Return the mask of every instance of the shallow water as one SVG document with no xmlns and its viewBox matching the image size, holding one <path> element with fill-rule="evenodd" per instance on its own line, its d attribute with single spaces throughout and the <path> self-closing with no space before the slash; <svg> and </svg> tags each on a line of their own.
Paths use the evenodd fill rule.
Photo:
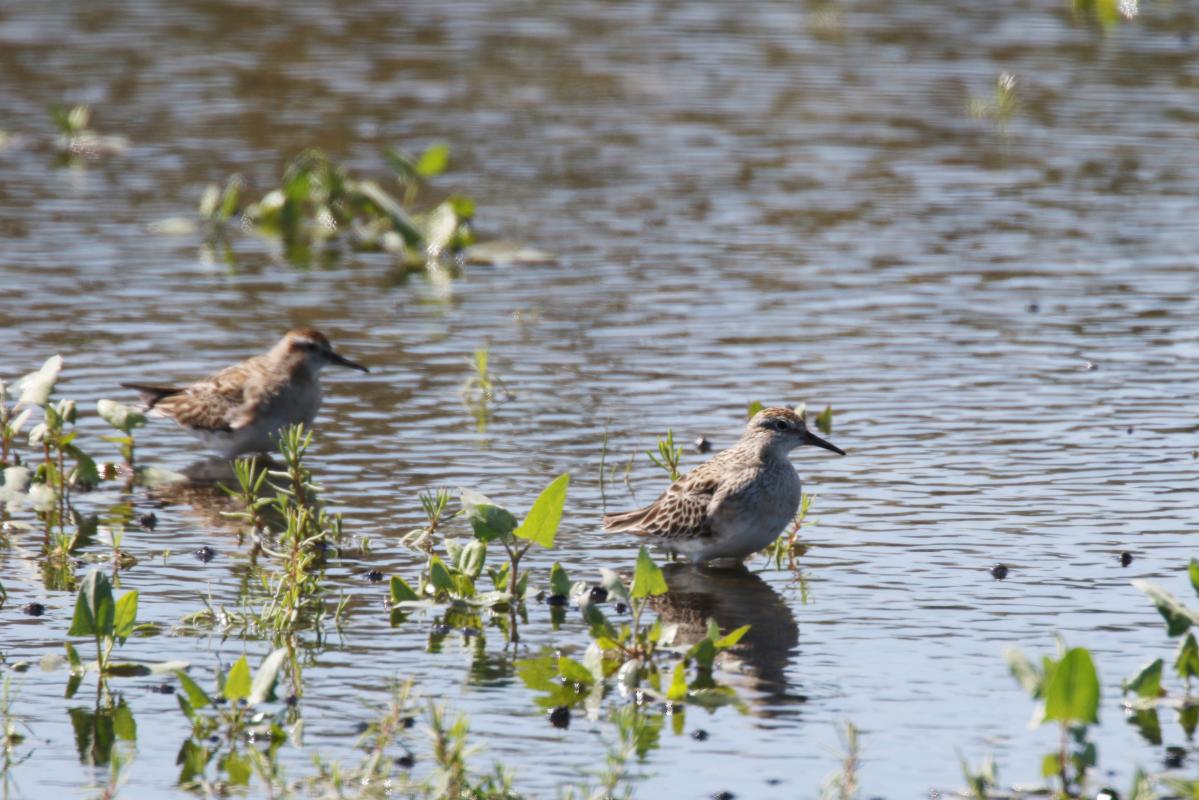
<svg viewBox="0 0 1199 800">
<path fill-rule="evenodd" d="M 606 433 L 610 466 L 648 448 L 669 426 L 684 443 L 706 434 L 719 449 L 736 439 L 749 400 L 835 407 L 833 439 L 849 456 L 802 450 L 794 459 L 816 501 L 803 566 L 808 598 L 786 570 L 707 580 L 683 573 L 674 613 L 701 607 L 728 628 L 751 622 L 755 639 L 734 682 L 749 710 L 689 711 L 686 729 L 705 728 L 707 741 L 669 734 L 638 771 L 637 796 L 811 797 L 838 762 L 836 724 L 849 719 L 864 731 L 863 796 L 910 797 L 961 785 L 958 751 L 974 763 L 994 751 L 1004 782 L 1033 782 L 1054 732 L 1026 730 L 1033 705 L 1007 674 L 1002 649 L 1050 652 L 1055 632 L 1094 651 L 1104 686 L 1099 762 L 1123 788 L 1134 764 L 1159 767 L 1163 754 L 1121 721 L 1117 684 L 1144 661 L 1173 652 L 1152 605 L 1128 580 L 1148 576 L 1182 596 L 1196 501 L 1194 391 L 1199 353 L 1194 92 L 1199 72 L 1189 5 L 1145 2 L 1141 19 L 1105 31 L 1071 17 L 1064 3 L 653 3 L 354 5 L 128 2 L 79 5 L 14 1 L 0 9 L 0 99 L 11 138 L 0 152 L 0 376 L 17 377 L 57 351 L 68 360 L 60 397 L 124 397 L 118 381 L 192 379 L 268 347 L 285 328 L 314 323 L 373 374 L 331 372 L 313 465 L 352 535 L 372 538 L 372 553 L 331 567 L 333 587 L 353 596 L 346 627 L 306 670 L 305 746 L 351 761 L 355 728 L 398 675 L 471 717 L 474 734 L 517 775 L 517 788 L 545 797 L 600 761 L 613 730 L 578 718 L 567 732 L 550 728 L 513 671 L 499 631 L 427 653 L 428 619 L 391 628 L 367 569 L 414 578 L 422 561 L 397 540 L 420 516 L 421 488 L 469 486 L 521 511 L 551 477 L 569 470 L 573 482 L 557 550 L 530 556 L 535 576 L 559 559 L 576 579 L 633 563 L 635 542 L 599 532 L 601 511 L 650 501 L 665 483 L 644 455 L 634 458 L 630 494 L 615 476 L 601 489 L 598 466 Z M 449 285 L 399 272 L 381 255 L 348 257 L 325 269 L 295 270 L 252 235 L 234 236 L 235 268 L 202 251 L 200 237 L 152 235 L 148 224 L 192 211 L 204 185 L 237 170 L 263 192 L 300 148 L 319 145 L 364 174 L 387 175 L 382 146 L 418 148 L 438 139 L 451 143 L 454 169 L 436 184 L 476 198 L 481 232 L 556 252 L 555 265 L 469 268 Z M 129 530 L 125 547 L 141 560 L 122 580 L 141 592 L 141 618 L 170 628 L 207 597 L 234 605 L 247 559 L 213 494 L 136 492 L 133 502 L 160 519 L 155 531 Z M 80 766 L 68 715 L 63 673 L 24 673 L 15 709 L 31 718 L 35 754 L 13 772 L 20 793 L 77 792 L 105 773 Z M 61 652 L 74 596 L 42 587 L 35 538 L 17 537 L 0 555 L 0 575 L 9 593 L 0 643 L 8 663 Z M 174 757 L 189 729 L 174 700 L 137 679 L 120 684 L 139 725 L 127 796 L 176 796 Z M 73 169 L 55 166 L 48 106 L 90 102 L 97 131 L 128 137 L 129 150 Z M 125 646 L 134 660 L 188 659 L 203 683 L 245 650 L 256 663 L 266 643 L 164 634 Z M 473 349 L 484 345 L 512 394 L 481 431 L 459 396 Z M 531 606 L 519 652 L 586 644 L 577 613 L 554 632 L 546 606 Z M 142 460 L 178 470 L 198 456 L 185 433 L 161 423 L 140 434 Z M 971 98 L 990 99 L 1000 71 L 1015 74 L 1020 110 L 1004 129 L 967 113 Z M 289 775 L 305 772 L 307 753 L 284 747 Z M 92 442 L 106 427 L 91 415 L 80 424 Z M 1164 744 L 1184 743 L 1167 713 Z M 218 552 L 206 565 L 190 555 L 204 544 Z M 33 600 L 48 606 L 41 619 L 20 613 Z M 1011 567 L 1001 583 L 987 572 L 998 561 Z"/>
</svg>

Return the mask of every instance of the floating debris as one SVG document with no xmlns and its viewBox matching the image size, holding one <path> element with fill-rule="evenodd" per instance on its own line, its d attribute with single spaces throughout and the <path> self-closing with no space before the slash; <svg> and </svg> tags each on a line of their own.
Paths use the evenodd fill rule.
<svg viewBox="0 0 1199 800">
<path fill-rule="evenodd" d="M 170 683 L 164 682 L 152 688 L 152 692 L 165 695 L 170 695 L 175 693 L 175 687 Z"/>
<path fill-rule="evenodd" d="M 22 607 L 22 612 L 29 616 L 38 617 L 43 616 L 46 610 L 44 604 L 33 602 Z"/>
<path fill-rule="evenodd" d="M 695 440 L 695 446 L 698 453 L 703 454 L 708 453 L 712 447 L 711 443 L 705 436 L 701 435 Z"/>
<path fill-rule="evenodd" d="M 1133 562 L 1134 558 L 1132 553 L 1125 551 L 1120 554 L 1119 559 L 1121 566 L 1127 567 Z"/>
<path fill-rule="evenodd" d="M 1009 568 L 1003 564 L 995 564 L 990 570 L 990 574 L 997 580 L 1003 580 L 1008 576 Z"/>
<path fill-rule="evenodd" d="M 140 516 L 138 521 L 143 528 L 149 530 L 154 530 L 158 522 L 158 519 L 155 513 L 150 512 Z"/>
<path fill-rule="evenodd" d="M 212 547 L 205 545 L 194 551 L 194 557 L 204 563 L 209 563 L 214 559 L 217 553 Z"/>
<path fill-rule="evenodd" d="M 565 594 L 551 594 L 546 599 L 546 604 L 550 606 L 562 607 L 568 605 L 569 599 Z"/>
<path fill-rule="evenodd" d="M 690 734 L 691 738 L 700 742 L 706 741 L 709 737 L 708 731 L 702 729 L 695 729 Z"/>
<path fill-rule="evenodd" d="M 1032 313 L 1036 313 L 1040 310 L 1039 303 L 1034 302 L 1028 304 L 1027 308 L 1028 312 Z"/>
<path fill-rule="evenodd" d="M 364 575 L 365 579 L 370 582 L 375 583 L 381 582 L 384 576 L 381 570 L 375 569 L 367 571 Z"/>
<path fill-rule="evenodd" d="M 602 586 L 592 586 L 589 593 L 589 600 L 593 603 L 604 603 L 608 598 L 609 593 L 607 589 Z"/>
<path fill-rule="evenodd" d="M 571 709 L 567 706 L 558 706 L 548 712 L 548 718 L 550 722 L 555 728 L 564 729 L 569 728 L 571 717 Z"/>
</svg>

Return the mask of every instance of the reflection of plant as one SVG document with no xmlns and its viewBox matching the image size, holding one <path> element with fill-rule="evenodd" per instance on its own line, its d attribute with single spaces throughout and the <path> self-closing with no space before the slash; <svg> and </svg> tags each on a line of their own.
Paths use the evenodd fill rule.
<svg viewBox="0 0 1199 800">
<path fill-rule="evenodd" d="M 1087 739 L 1089 726 L 1098 722 L 1100 685 L 1090 652 L 1084 648 L 1067 648 L 1059 638 L 1059 658 L 1044 656 L 1039 666 L 1030 661 L 1018 649 L 1005 652 L 1013 676 L 1038 703 L 1033 719 L 1036 725 L 1057 721 L 1060 732 L 1059 750 L 1046 755 L 1042 764 L 1042 775 L 1047 778 L 1056 776 L 1061 783 L 1061 794 L 1071 796 L 1075 786 L 1082 789 L 1087 769 L 1095 766 L 1097 757 L 1095 745 Z"/>
<path fill-rule="evenodd" d="M 238 749 L 243 742 L 264 741 L 271 761 L 275 752 L 287 737 L 284 727 L 288 713 L 286 705 L 272 714 L 261 710 L 261 706 L 274 700 L 279 670 L 288 656 L 288 649 L 282 648 L 270 653 L 253 675 L 244 654 L 235 662 L 226 674 L 218 672 L 216 696 L 210 695 L 183 671 L 175 671 L 183 689 L 178 699 L 181 710 L 192 724 L 192 734 L 181 747 L 177 760 L 182 767 L 179 780 L 181 785 L 199 788 L 207 786 L 206 774 L 208 765 L 218 753 L 217 768 L 233 786 L 247 786 L 254 768 L 254 758 Z"/>
</svg>

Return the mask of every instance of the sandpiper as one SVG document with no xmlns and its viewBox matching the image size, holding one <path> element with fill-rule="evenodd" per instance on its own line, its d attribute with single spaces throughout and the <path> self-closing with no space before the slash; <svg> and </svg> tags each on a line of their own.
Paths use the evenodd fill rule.
<svg viewBox="0 0 1199 800">
<path fill-rule="evenodd" d="M 845 452 L 809 431 L 800 415 L 786 408 L 766 408 L 754 415 L 740 439 L 731 449 L 725 450 L 673 483 L 657 500 L 642 509 L 603 516 L 604 530 L 640 534 L 671 552 L 679 553 L 698 563 L 729 559 L 742 559 L 768 546 L 792 521 L 801 501 L 801 482 L 787 455 L 801 445 L 816 445 L 844 456 Z"/>
<path fill-rule="evenodd" d="M 335 352 L 326 336 L 314 328 L 301 328 L 288 332 L 270 351 L 226 368 L 206 379 L 184 387 L 131 383 L 120 384 L 139 392 L 150 416 L 173 419 L 191 432 L 207 447 L 225 458 L 275 450 L 274 439 L 282 428 L 297 423 L 311 425 L 319 409 L 322 395 L 319 374 L 322 366 L 333 364 L 369 372 L 366 367 Z"/>
</svg>

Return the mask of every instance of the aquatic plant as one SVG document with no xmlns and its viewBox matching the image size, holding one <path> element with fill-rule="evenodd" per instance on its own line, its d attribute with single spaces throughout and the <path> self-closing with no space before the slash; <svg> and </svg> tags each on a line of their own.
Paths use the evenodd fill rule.
<svg viewBox="0 0 1199 800">
<path fill-rule="evenodd" d="M 99 674 L 101 683 L 110 675 L 143 673 L 144 668 L 129 664 L 114 664 L 110 658 L 114 645 L 123 645 L 137 625 L 138 591 L 128 591 L 118 600 L 114 600 L 112 584 L 106 575 L 98 570 L 92 570 L 79 587 L 72 622 L 67 635 L 77 637 L 91 637 L 95 643 L 96 661 L 85 665 L 74 646 L 69 642 L 64 644 L 71 669 L 71 684 L 76 687 L 86 672 L 93 669 Z M 69 687 L 68 696 L 75 690 Z"/>
<path fill-rule="evenodd" d="M 72 166 L 79 166 L 81 158 L 95 158 L 109 154 L 119 153 L 127 149 L 128 143 L 124 137 L 98 134 L 91 126 L 92 111 L 88 105 L 77 105 L 69 107 L 58 106 L 51 109 L 51 120 L 60 133 L 56 145 L 59 155 L 60 163 Z"/>
<path fill-rule="evenodd" d="M 845 722 L 843 729 L 838 731 L 843 755 L 840 769 L 827 778 L 821 789 L 821 800 L 856 800 L 860 791 L 860 738 L 858 728 L 851 722 Z"/>
<path fill-rule="evenodd" d="M 503 403 L 512 399 L 513 395 L 507 388 L 502 379 L 490 369 L 489 348 L 483 347 L 475 350 L 469 363 L 475 373 L 466 379 L 461 392 L 465 404 L 475 417 L 479 431 L 483 431 L 490 419 L 493 404 Z"/>
<path fill-rule="evenodd" d="M 682 447 L 675 444 L 672 430 L 668 429 L 666 435 L 657 439 L 657 452 L 649 451 L 646 454 L 655 465 L 666 471 L 671 481 L 676 481 L 682 476 L 679 467 L 682 456 Z"/>
<path fill-rule="evenodd" d="M 316 148 L 304 151 L 293 159 L 285 169 L 281 186 L 239 209 L 244 224 L 262 235 L 280 240 L 289 261 L 307 265 L 315 252 L 322 251 L 331 244 L 344 244 L 356 250 L 381 250 L 393 253 L 405 264 L 422 264 L 460 250 L 473 241 L 470 222 L 476 211 L 471 199 L 452 195 L 428 211 L 414 211 L 411 207 L 418 190 L 428 178 L 440 173 L 448 163 L 448 147 L 436 144 L 415 161 L 393 149 L 386 154 L 405 193 L 402 202 L 373 180 L 356 178 L 344 167 Z M 201 199 L 200 216 L 214 230 L 223 231 L 225 223 L 238 213 L 243 190 L 239 181 L 231 177 L 223 191 L 211 185 Z"/>
<path fill-rule="evenodd" d="M 1032 721 L 1035 725 L 1057 722 L 1060 733 L 1059 749 L 1044 756 L 1041 775 L 1046 778 L 1057 777 L 1062 795 L 1071 796 L 1084 785 L 1087 771 L 1098 763 L 1096 747 L 1088 738 L 1089 727 L 1099 721 L 1100 684 L 1092 657 L 1088 650 L 1080 647 L 1069 648 L 1058 638 L 1059 657 L 1042 656 L 1040 666 L 1031 661 L 1019 650 L 1011 649 L 1004 652 L 1011 672 L 1016 681 L 1038 702 Z"/>
<path fill-rule="evenodd" d="M 438 528 L 461 514 L 461 509 L 450 512 L 448 507 L 454 495 L 448 490 L 438 488 L 435 492 L 423 491 L 417 496 L 426 516 L 427 523 L 424 527 L 411 529 L 400 539 L 401 543 L 414 549 L 427 553 L 431 553 Z"/>
<path fill-rule="evenodd" d="M 1106 28 L 1123 21 L 1131 21 L 1138 15 L 1138 0 L 1071 0 L 1072 9 L 1076 17 L 1082 17 L 1095 22 Z"/>
<path fill-rule="evenodd" d="M 143 413 L 129 406 L 107 399 L 100 399 L 96 406 L 98 415 L 123 435 L 117 436 L 103 436 L 104 440 L 117 444 L 127 467 L 130 471 L 131 480 L 135 470 L 135 441 L 133 435 L 133 430 L 145 424 L 148 420 Z"/>
<path fill-rule="evenodd" d="M 972 117 L 979 120 L 989 120 L 1002 132 L 1006 131 L 1007 126 L 1019 111 L 1019 103 L 1017 95 L 1015 75 L 1004 71 L 997 77 L 992 99 L 972 98 L 967 106 Z"/>
<path fill-rule="evenodd" d="M 796 559 L 807 551 L 808 545 L 802 542 L 799 537 L 802 527 L 816 524 L 817 520 L 806 520 L 815 496 L 803 492 L 799 507 L 789 527 L 772 543 L 764 551 L 767 556 L 768 561 L 773 561 L 776 567 L 781 569 L 783 565 L 783 559 L 786 558 L 788 568 L 797 569 Z"/>
</svg>

